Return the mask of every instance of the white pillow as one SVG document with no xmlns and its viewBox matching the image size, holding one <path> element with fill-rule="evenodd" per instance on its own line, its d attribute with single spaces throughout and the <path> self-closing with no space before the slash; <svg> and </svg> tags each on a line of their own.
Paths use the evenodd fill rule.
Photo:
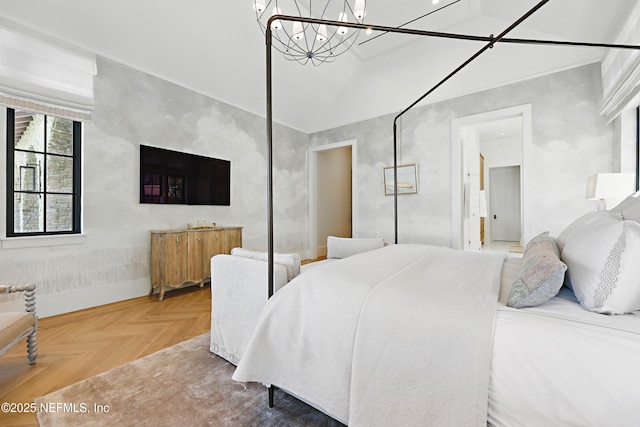
<svg viewBox="0 0 640 427">
<path fill-rule="evenodd" d="M 345 258 L 360 253 L 384 247 L 384 242 L 383 238 L 343 238 L 332 236 L 327 236 L 327 259 L 338 258 Z"/>
<path fill-rule="evenodd" d="M 613 212 L 621 212 L 621 211 L 637 204 L 640 204 L 640 191 L 637 192 L 632 194 L 628 196 L 620 203 L 610 210 Z"/>
<path fill-rule="evenodd" d="M 274 253 L 274 264 L 279 264 L 284 266 L 287 271 L 287 281 L 291 280 L 300 274 L 301 257 L 296 253 L 287 254 L 279 253 Z M 263 261 L 268 261 L 268 253 L 266 252 L 254 251 L 238 247 L 231 249 L 231 255 Z"/>
<path fill-rule="evenodd" d="M 618 219 L 625 220 L 633 220 L 640 223 L 640 191 L 631 195 L 626 198 L 619 204 L 610 211 L 615 214 Z"/>
<path fill-rule="evenodd" d="M 640 223 L 633 221 L 616 219 L 608 210 L 586 214 L 570 225 L 555 239 L 561 249 L 561 260 L 568 265 L 567 279 L 581 305 L 588 310 L 600 313 L 619 314 L 640 310 Z"/>
</svg>

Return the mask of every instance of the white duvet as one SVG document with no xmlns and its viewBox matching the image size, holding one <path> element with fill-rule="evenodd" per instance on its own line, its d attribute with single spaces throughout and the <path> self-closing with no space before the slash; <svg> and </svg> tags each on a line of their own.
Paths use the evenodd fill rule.
<svg viewBox="0 0 640 427">
<path fill-rule="evenodd" d="M 394 245 L 312 269 L 295 279 L 272 297 L 263 311 L 251 341 L 233 376 L 236 381 L 256 381 L 276 385 L 339 420 L 353 426 L 423 425 L 454 426 L 486 425 L 492 335 L 500 272 L 503 258 L 423 245 Z"/>
</svg>

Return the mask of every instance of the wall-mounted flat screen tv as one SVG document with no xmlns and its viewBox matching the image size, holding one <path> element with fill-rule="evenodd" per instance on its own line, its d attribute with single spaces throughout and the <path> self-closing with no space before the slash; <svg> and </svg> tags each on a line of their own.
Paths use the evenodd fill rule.
<svg viewBox="0 0 640 427">
<path fill-rule="evenodd" d="M 145 145 L 140 145 L 140 203 L 204 205 L 230 205 L 230 175 L 231 168 L 230 161 L 169 150 Z"/>
</svg>

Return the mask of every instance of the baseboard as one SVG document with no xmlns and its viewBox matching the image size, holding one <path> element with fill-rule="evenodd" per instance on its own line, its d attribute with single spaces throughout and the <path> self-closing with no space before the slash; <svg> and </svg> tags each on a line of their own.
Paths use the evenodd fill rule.
<svg viewBox="0 0 640 427">
<path fill-rule="evenodd" d="M 36 297 L 36 312 L 39 318 L 43 318 L 71 312 L 143 296 L 148 295 L 150 287 L 149 278 L 140 279 L 121 283 L 116 285 L 97 288 L 92 288 L 61 294 Z M 21 299 L 16 301 L 0 303 L 0 312 L 13 311 L 24 311 L 24 301 Z"/>
<path fill-rule="evenodd" d="M 325 257 L 326 257 L 328 252 L 327 247 L 326 245 L 322 246 L 319 246 L 317 249 L 318 258 Z"/>
</svg>

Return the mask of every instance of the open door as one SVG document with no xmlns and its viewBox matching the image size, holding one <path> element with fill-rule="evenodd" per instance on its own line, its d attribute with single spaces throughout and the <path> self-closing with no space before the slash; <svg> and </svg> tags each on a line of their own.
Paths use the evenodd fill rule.
<svg viewBox="0 0 640 427">
<path fill-rule="evenodd" d="M 496 241 L 521 242 L 521 205 L 520 166 L 509 166 L 505 167 L 489 168 L 490 204 L 491 240 Z"/>
</svg>

